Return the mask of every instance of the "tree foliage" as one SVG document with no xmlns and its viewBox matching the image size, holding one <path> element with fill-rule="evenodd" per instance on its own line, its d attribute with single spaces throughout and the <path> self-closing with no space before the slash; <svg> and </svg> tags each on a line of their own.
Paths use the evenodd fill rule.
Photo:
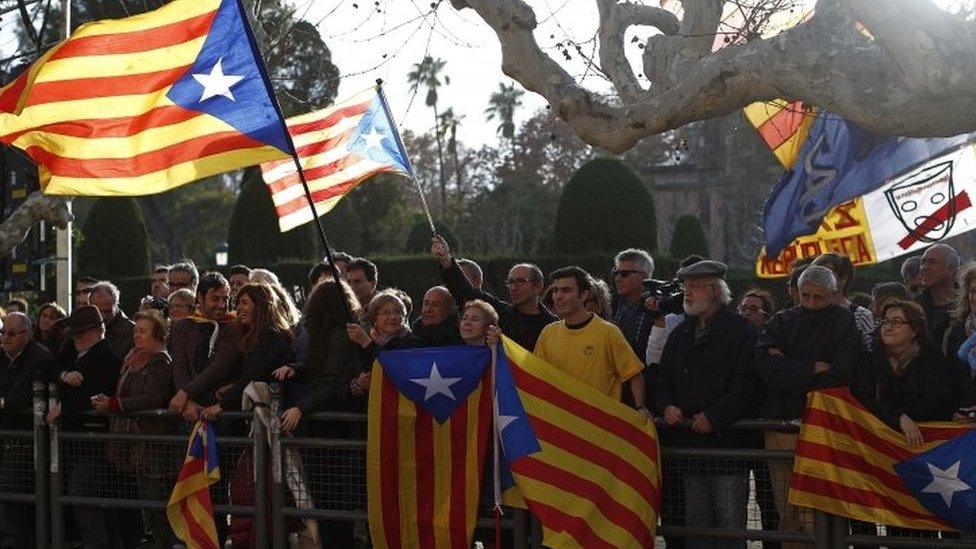
<svg viewBox="0 0 976 549">
<path fill-rule="evenodd" d="M 325 227 L 331 242 L 335 248 L 358 256 L 391 255 L 402 253 L 405 246 L 407 234 L 404 229 L 410 225 L 413 217 L 406 203 L 408 193 L 415 193 L 408 178 L 390 173 L 380 173 L 363 182 L 339 203 L 337 207 L 323 217 Z"/>
<path fill-rule="evenodd" d="M 429 252 L 431 244 L 431 240 L 432 236 L 429 222 L 423 215 L 415 215 L 407 239 L 404 251 L 408 254 L 421 254 Z M 449 226 L 444 223 L 436 220 L 434 224 L 438 234 L 444 238 L 452 250 L 456 251 L 460 251 L 459 241 Z"/>
<path fill-rule="evenodd" d="M 678 218 L 676 222 L 669 249 L 671 256 L 679 260 L 693 254 L 709 258 L 709 247 L 707 238 L 702 224 L 698 217 L 693 215 L 685 215 Z"/>
<path fill-rule="evenodd" d="M 231 217 L 227 239 L 229 247 L 229 262 L 234 263 L 242 263 L 251 266 L 261 266 L 270 264 L 283 259 L 295 259 L 315 261 L 321 257 L 322 251 L 313 223 L 305 224 L 285 233 L 280 232 L 277 217 L 269 190 L 261 178 L 260 170 L 256 167 L 246 169 L 240 192 Z"/>
<path fill-rule="evenodd" d="M 79 249 L 78 267 L 80 272 L 89 276 L 112 278 L 144 275 L 148 271 L 149 257 L 149 244 L 146 226 L 140 209 L 134 198 L 129 197 L 104 197 L 98 199 L 92 206 L 87 219 L 82 227 L 82 237 Z"/>
<path fill-rule="evenodd" d="M 653 200 L 643 183 L 634 171 L 620 160 L 609 158 L 600 158 L 584 164 L 567 184 L 559 200 L 553 238 L 556 253 L 579 253 L 591 251 L 616 250 L 632 247 L 654 250 L 657 242 L 656 219 Z"/>
</svg>

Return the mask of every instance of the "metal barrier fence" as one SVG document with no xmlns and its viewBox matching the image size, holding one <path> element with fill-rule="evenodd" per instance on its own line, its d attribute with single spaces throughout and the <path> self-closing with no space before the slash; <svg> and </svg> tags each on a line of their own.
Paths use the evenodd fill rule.
<svg viewBox="0 0 976 549">
<path fill-rule="evenodd" d="M 163 510 L 186 448 L 186 435 L 177 433 L 178 419 L 163 410 L 127 414 L 122 417 L 173 421 L 174 435 L 70 431 L 45 423 L 46 412 L 56 399 L 53 386 L 45 399 L 45 386 L 35 383 L 33 414 L 24 414 L 16 428 L 0 429 L 0 502 L 5 520 L 31 512 L 37 522 L 31 547 L 65 547 L 66 511 L 81 506 L 112 510 L 117 514 L 131 513 L 137 528 Z M 223 412 L 217 429 L 222 479 L 211 491 L 218 516 L 251 517 L 250 538 L 255 547 L 287 547 L 297 519 L 314 519 L 330 530 L 346 530 L 361 546 L 368 546 L 366 520 L 365 415 L 342 413 L 315 413 L 304 418 L 310 428 L 301 436 L 284 436 L 279 421 L 281 408 L 279 388 L 273 385 L 268 430 L 261 421 L 253 421 L 250 432 L 244 423 L 254 416 L 244 412 Z M 798 519 L 807 529 L 780 530 L 777 521 L 776 489 L 787 483 L 792 453 L 788 450 L 769 450 L 757 448 L 729 449 L 662 447 L 663 495 L 658 541 L 694 538 L 740 540 L 750 546 L 798 543 L 817 549 L 837 549 L 850 546 L 976 548 L 976 539 L 948 533 L 915 532 L 859 523 L 808 509 Z M 742 501 L 727 501 L 723 508 L 736 509 L 741 502 L 746 508 L 740 529 L 709 528 L 684 522 L 689 497 L 700 497 L 699 479 L 720 473 L 747 483 L 747 491 L 733 490 Z M 541 547 L 539 525 L 523 512 L 507 512 L 502 521 L 506 547 Z M 490 478 L 485 478 L 476 537 L 492 547 L 494 521 Z M 758 440 L 763 431 L 797 432 L 797 422 L 749 420 L 738 422 L 734 428 L 753 432 Z M 108 458 L 121 448 L 138 448 L 151 465 L 147 470 L 125 470 Z M 232 484 L 250 486 L 251 492 L 236 490 L 233 505 L 229 494 Z M 82 483 L 70 471 L 80 466 L 87 472 Z M 289 453 L 300 458 L 301 469 L 288 465 Z M 226 522 L 217 525 L 222 534 L 229 530 Z"/>
</svg>

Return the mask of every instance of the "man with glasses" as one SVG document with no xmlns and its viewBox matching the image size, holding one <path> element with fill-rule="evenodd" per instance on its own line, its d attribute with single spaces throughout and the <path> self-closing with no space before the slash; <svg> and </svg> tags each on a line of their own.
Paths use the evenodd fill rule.
<svg viewBox="0 0 976 549">
<path fill-rule="evenodd" d="M 751 289 L 744 293 L 739 303 L 738 309 L 738 313 L 747 319 L 757 330 L 761 329 L 771 316 L 774 309 L 774 304 L 772 296 L 769 291 L 758 289 Z"/>
<path fill-rule="evenodd" d="M 52 355 L 46 348 L 33 340 L 29 318 L 21 312 L 10 312 L 0 321 L 0 374 L 0 429 L 30 430 L 32 425 L 31 414 L 33 402 L 32 382 L 46 377 L 51 367 Z M 0 452 L 0 490 L 10 492 L 32 492 L 34 487 L 33 468 L 24 465 L 32 463 L 33 453 L 31 445 L 26 441 L 8 440 Z M 21 503 L 1 503 L 0 510 L 2 518 L 3 534 L 12 538 L 15 549 L 31 547 L 34 520 L 33 505 Z"/>
<path fill-rule="evenodd" d="M 961 261 L 959 253 L 953 247 L 943 244 L 934 244 L 925 250 L 921 258 L 920 276 L 923 288 L 917 295 L 917 303 L 922 306 L 927 318 L 930 339 L 938 345 L 942 342 L 944 335 L 950 324 L 950 309 L 955 301 L 956 285 L 956 275 L 960 267 Z"/>
<path fill-rule="evenodd" d="M 642 296 L 644 292 L 643 280 L 653 277 L 654 262 L 650 254 L 643 250 L 632 248 L 620 252 L 616 255 L 612 272 L 615 291 L 611 304 L 611 320 L 621 331 L 635 353 L 639 357 L 645 357 L 650 334 L 655 321 L 664 317 L 645 306 Z M 623 403 L 633 406 L 629 391 L 624 390 L 623 395 Z"/>
<path fill-rule="evenodd" d="M 431 252 L 441 267 L 441 274 L 446 286 L 455 300 L 459 309 L 463 309 L 465 303 L 475 299 L 481 299 L 492 305 L 499 314 L 499 327 L 504 334 L 526 349 L 532 350 L 535 346 L 540 334 L 545 326 L 559 319 L 540 303 L 539 299 L 543 292 L 543 278 L 541 270 L 535 265 L 526 263 L 516 264 L 510 269 L 506 282 L 509 300 L 505 301 L 482 290 L 476 289 L 465 276 L 457 261 L 451 255 L 451 251 L 446 241 L 439 235 L 432 238 Z"/>
<path fill-rule="evenodd" d="M 169 267 L 168 278 L 169 292 L 171 293 L 181 289 L 187 289 L 193 292 L 196 292 L 199 279 L 199 273 L 194 263 L 189 260 L 184 260 Z"/>
</svg>

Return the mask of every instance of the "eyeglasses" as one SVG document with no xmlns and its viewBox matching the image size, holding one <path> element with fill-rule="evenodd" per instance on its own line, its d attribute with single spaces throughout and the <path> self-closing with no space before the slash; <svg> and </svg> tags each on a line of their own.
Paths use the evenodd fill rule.
<svg viewBox="0 0 976 549">
<path fill-rule="evenodd" d="M 903 326 L 911 324 L 906 320 L 899 318 L 883 318 L 879 320 L 879 324 L 883 327 L 884 326 L 890 326 L 893 328 L 899 328 Z"/>
<path fill-rule="evenodd" d="M 745 314 L 766 314 L 766 311 L 760 307 L 751 305 L 741 305 L 739 308 L 739 312 Z"/>
<path fill-rule="evenodd" d="M 619 276 L 622 277 L 626 277 L 634 274 L 642 272 L 637 270 L 623 269 L 613 269 L 611 274 L 615 277 Z"/>
<path fill-rule="evenodd" d="M 714 286 L 717 284 L 714 282 L 700 282 L 696 283 L 686 282 L 681 282 L 680 287 L 682 291 L 686 291 L 688 289 L 692 289 L 696 290 Z"/>
<path fill-rule="evenodd" d="M 24 329 L 19 331 L 10 329 L 0 329 L 0 335 L 4 336 L 13 337 L 27 333 L 29 330 Z"/>
<path fill-rule="evenodd" d="M 534 281 L 530 278 L 522 277 L 511 277 L 506 280 L 506 284 L 509 286 L 518 286 L 532 283 Z"/>
</svg>

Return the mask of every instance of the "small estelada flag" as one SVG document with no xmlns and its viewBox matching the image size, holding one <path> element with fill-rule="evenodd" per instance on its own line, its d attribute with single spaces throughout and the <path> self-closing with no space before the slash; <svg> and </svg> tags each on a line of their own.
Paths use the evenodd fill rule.
<svg viewBox="0 0 976 549">
<path fill-rule="evenodd" d="M 343 197 L 368 178 L 382 172 L 393 172 L 410 176 L 412 172 L 403 151 L 397 129 L 387 110 L 379 89 L 372 87 L 328 108 L 286 119 L 287 129 L 292 136 L 318 215 L 323 215 L 336 206 Z M 313 215 L 298 174 L 293 159 L 262 163 L 263 179 L 269 187 L 279 220 L 280 230 L 284 232 L 313 220 Z"/>
</svg>

